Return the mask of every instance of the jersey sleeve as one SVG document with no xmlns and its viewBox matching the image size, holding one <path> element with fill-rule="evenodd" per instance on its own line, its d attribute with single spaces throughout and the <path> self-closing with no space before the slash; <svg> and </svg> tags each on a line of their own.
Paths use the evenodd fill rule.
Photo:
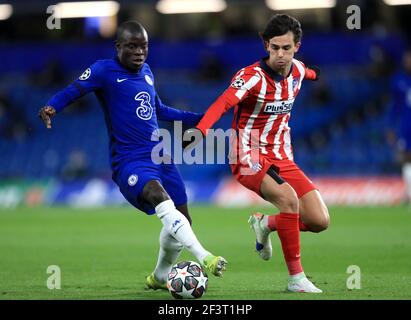
<svg viewBox="0 0 411 320">
<path fill-rule="evenodd" d="M 314 70 L 307 68 L 305 70 L 305 79 L 310 80 L 316 80 L 317 76 L 317 74 Z"/>
<path fill-rule="evenodd" d="M 261 75 L 257 72 L 244 72 L 244 70 L 240 70 L 233 78 L 230 86 L 217 99 L 208 109 L 203 117 L 197 126 L 197 128 L 202 132 L 204 136 L 207 134 L 207 130 L 211 128 L 221 117 L 226 112 L 231 108 L 247 98 L 261 80 Z"/>
<path fill-rule="evenodd" d="M 185 124 L 192 126 L 197 125 L 201 118 L 202 118 L 203 114 L 200 114 L 192 112 L 177 109 L 163 104 L 158 94 L 156 94 L 155 99 L 156 108 L 156 112 L 158 120 L 171 121 L 181 121 Z"/>
<path fill-rule="evenodd" d="M 96 90 L 102 87 L 102 78 L 103 68 L 100 62 L 96 62 L 84 71 L 81 76 L 65 88 L 55 94 L 47 103 L 48 106 L 52 106 L 58 112 L 59 112 L 79 98 L 88 93 Z"/>
<path fill-rule="evenodd" d="M 298 61 L 301 65 L 303 69 L 304 75 L 304 79 L 311 80 L 316 80 L 317 78 L 317 74 L 315 70 L 311 69 L 310 68 L 305 66 L 305 65 L 302 61 Z"/>
</svg>

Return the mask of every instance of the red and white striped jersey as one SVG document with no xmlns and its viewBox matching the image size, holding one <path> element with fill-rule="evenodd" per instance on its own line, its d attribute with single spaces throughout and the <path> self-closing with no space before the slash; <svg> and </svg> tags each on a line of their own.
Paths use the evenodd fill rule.
<svg viewBox="0 0 411 320">
<path fill-rule="evenodd" d="M 226 111 L 235 106 L 232 128 L 239 132 L 238 141 L 239 152 L 246 153 L 256 144 L 259 148 L 260 154 L 279 160 L 293 160 L 293 155 L 289 123 L 292 108 L 295 100 L 300 90 L 303 79 L 315 80 L 316 76 L 315 71 L 309 69 L 301 62 L 294 58 L 289 75 L 285 78 L 273 71 L 263 59 L 238 71 L 233 78 L 230 86 L 209 108 L 197 126 L 204 135 Z M 258 135 L 258 144 L 250 142 Z"/>
</svg>

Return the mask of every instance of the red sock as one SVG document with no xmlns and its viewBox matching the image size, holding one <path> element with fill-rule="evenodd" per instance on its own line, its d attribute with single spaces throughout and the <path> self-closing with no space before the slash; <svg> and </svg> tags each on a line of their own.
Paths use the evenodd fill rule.
<svg viewBox="0 0 411 320">
<path fill-rule="evenodd" d="M 311 231 L 311 229 L 300 220 L 302 219 L 299 219 L 299 230 L 302 231 Z"/>
<path fill-rule="evenodd" d="M 272 231 L 276 231 L 277 229 L 277 219 L 278 215 L 270 215 L 272 216 L 268 216 L 268 228 Z M 311 231 L 311 229 L 300 220 L 302 219 L 299 219 L 299 230 L 304 232 L 307 231 Z"/>
<path fill-rule="evenodd" d="M 276 216 L 276 223 L 277 233 L 280 239 L 284 256 L 290 275 L 294 275 L 303 272 L 300 257 L 300 243 L 299 218 L 299 214 L 285 213 L 281 213 Z"/>
<path fill-rule="evenodd" d="M 279 215 L 270 215 L 268 216 L 267 217 L 267 224 L 268 228 L 272 231 L 276 231 L 277 229 L 277 216 Z"/>
</svg>

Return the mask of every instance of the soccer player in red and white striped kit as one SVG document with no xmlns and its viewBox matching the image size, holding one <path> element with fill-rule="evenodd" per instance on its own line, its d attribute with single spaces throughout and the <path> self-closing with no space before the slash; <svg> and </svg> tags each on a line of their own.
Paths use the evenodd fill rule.
<svg viewBox="0 0 411 320">
<path fill-rule="evenodd" d="M 294 292 L 322 292 L 304 274 L 300 257 L 300 231 L 321 232 L 329 226 L 329 216 L 327 208 L 318 190 L 314 184 L 294 162 L 291 142 L 289 122 L 291 111 L 304 79 L 318 80 L 320 70 L 316 67 L 308 68 L 300 61 L 294 59 L 294 54 L 300 49 L 302 33 L 300 22 L 294 18 L 283 14 L 276 14 L 267 23 L 264 31 L 260 33 L 265 48 L 269 56 L 249 66 L 243 68 L 236 73 L 229 88 L 211 105 L 196 128 L 189 129 L 194 136 L 199 129 L 204 137 L 220 117 L 231 108 L 235 107 L 232 129 L 238 133 L 235 150 L 237 159 L 236 163 L 230 162 L 233 175 L 240 183 L 277 207 L 281 213 L 273 215 L 264 215 L 258 212 L 250 216 L 249 223 L 256 233 L 256 249 L 262 259 L 269 260 L 273 254 L 269 233 L 276 230 L 280 239 L 284 256 L 289 272 L 288 290 Z M 256 147 L 252 143 L 253 139 L 258 141 Z M 192 143 L 182 142 L 185 147 Z M 252 174 L 243 169 L 251 170 Z"/>
</svg>

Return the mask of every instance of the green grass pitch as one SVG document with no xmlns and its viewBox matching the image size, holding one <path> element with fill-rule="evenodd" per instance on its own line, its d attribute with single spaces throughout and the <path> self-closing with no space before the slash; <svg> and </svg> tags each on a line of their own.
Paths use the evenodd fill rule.
<svg viewBox="0 0 411 320">
<path fill-rule="evenodd" d="M 411 299 L 411 211 L 406 207 L 366 207 L 362 208 L 336 207 L 329 208 L 332 222 L 329 229 L 319 234 L 301 233 L 302 261 L 306 274 L 325 292 L 319 295 L 285 293 L 287 274 L 277 234 L 273 234 L 273 258 L 269 262 L 260 260 L 254 250 L 254 236 L 247 223 L 249 213 L 257 209 L 227 209 L 209 206 L 191 208 L 195 232 L 205 247 L 214 253 L 225 257 L 229 261 L 228 270 L 221 280 L 210 275 L 208 293 L 201 299 L 255 299 L 259 300 L 340 299 Z M 0 211 L 0 299 L 173 299 L 167 291 L 144 291 L 144 277 L 152 271 L 156 262 L 158 247 L 158 235 L 162 224 L 157 218 L 144 215 L 129 207 L 125 208 L 85 209 L 54 208 L 22 208 Z M 51 265 L 59 265 L 61 272 L 61 290 L 51 290 L 46 287 L 47 269 Z M 347 269 L 350 265 L 359 266 L 361 271 L 361 289 L 349 290 L 346 285 L 348 276 Z M 184 252 L 179 260 L 194 259 L 189 253 Z M 260 210 L 266 213 L 270 210 L 265 208 Z"/>
</svg>

